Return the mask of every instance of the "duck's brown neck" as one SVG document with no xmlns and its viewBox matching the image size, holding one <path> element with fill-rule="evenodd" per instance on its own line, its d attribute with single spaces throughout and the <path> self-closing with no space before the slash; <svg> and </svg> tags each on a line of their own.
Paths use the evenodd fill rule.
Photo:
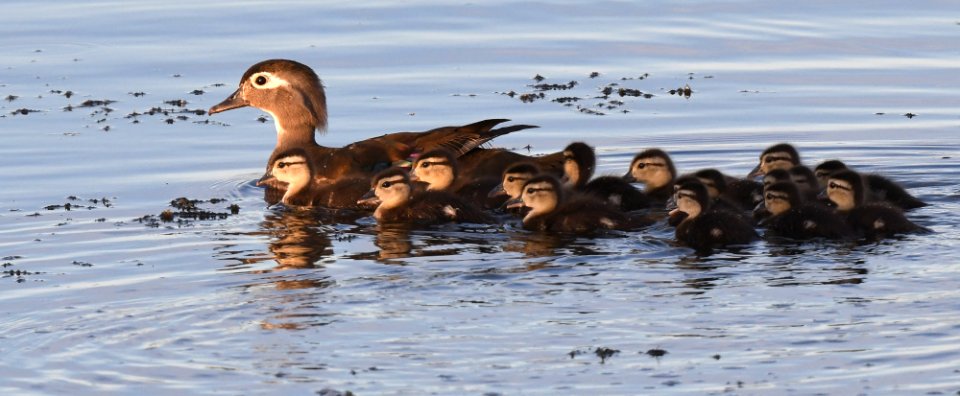
<svg viewBox="0 0 960 396">
<path fill-rule="evenodd" d="M 317 146 L 315 138 L 316 129 L 314 125 L 302 123 L 285 122 L 279 119 L 275 119 L 277 134 L 277 149 L 284 149 L 298 147 L 303 148 Z"/>
</svg>

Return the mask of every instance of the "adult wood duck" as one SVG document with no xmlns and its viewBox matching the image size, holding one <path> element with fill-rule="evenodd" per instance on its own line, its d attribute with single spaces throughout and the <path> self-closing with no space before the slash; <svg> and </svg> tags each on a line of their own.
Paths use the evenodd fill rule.
<svg viewBox="0 0 960 396">
<path fill-rule="evenodd" d="M 255 107 L 269 113 L 274 119 L 277 132 L 277 144 L 268 163 L 269 168 L 281 153 L 292 148 L 300 148 L 307 151 L 312 162 L 312 171 L 317 182 L 332 181 L 345 177 L 362 176 L 368 177 L 396 163 L 409 160 L 417 154 L 437 148 L 446 148 L 462 159 L 464 169 L 488 165 L 483 163 L 501 157 L 511 158 L 522 155 L 499 150 L 481 155 L 480 145 L 504 134 L 534 127 L 529 125 L 518 125 L 496 128 L 507 119 L 489 119 L 466 125 L 441 127 L 423 132 L 397 132 L 356 142 L 341 148 L 324 147 L 317 144 L 314 134 L 325 132 L 327 125 L 326 97 L 321 80 L 310 67 L 292 60 L 272 59 L 255 64 L 248 69 L 240 80 L 239 87 L 231 96 L 208 110 L 210 115 L 229 110 L 249 106 Z M 265 178 L 264 183 L 282 188 L 269 178 Z"/>
</svg>

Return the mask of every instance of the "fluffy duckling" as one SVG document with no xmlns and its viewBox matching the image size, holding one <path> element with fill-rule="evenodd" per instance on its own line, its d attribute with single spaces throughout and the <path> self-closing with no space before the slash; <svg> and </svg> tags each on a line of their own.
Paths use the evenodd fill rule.
<svg viewBox="0 0 960 396">
<path fill-rule="evenodd" d="M 738 211 L 752 210 L 762 198 L 762 185 L 756 181 L 744 179 L 740 179 L 726 175 L 715 169 L 709 168 L 697 171 L 693 175 L 704 184 L 707 188 L 714 205 L 721 205 L 718 207 Z M 680 183 L 676 181 L 675 185 Z"/>
<path fill-rule="evenodd" d="M 869 191 L 866 196 L 867 201 L 885 201 L 891 204 L 906 210 L 927 206 L 928 204 L 913 196 L 897 183 L 883 176 L 876 174 L 861 174 Z M 849 169 L 844 162 L 837 160 L 828 160 L 817 165 L 814 172 L 821 184 L 825 184 L 830 175 L 839 171 Z"/>
<path fill-rule="evenodd" d="M 654 148 L 643 151 L 635 156 L 631 163 L 629 171 L 623 178 L 630 183 L 639 182 L 645 184 L 644 194 L 651 200 L 662 204 L 672 198 L 674 181 L 677 176 L 676 169 L 669 155 L 662 150 Z"/>
<path fill-rule="evenodd" d="M 320 184 L 314 182 L 309 154 L 303 149 L 295 148 L 279 153 L 271 163 L 271 167 L 267 175 L 287 185 L 281 200 L 284 204 L 294 206 L 321 206 L 331 208 L 359 208 L 357 202 L 369 189 L 369 179 L 363 178 L 344 178 L 332 182 Z"/>
<path fill-rule="evenodd" d="M 522 193 L 524 184 L 534 177 L 540 174 L 540 169 L 535 163 L 525 162 L 520 162 L 509 167 L 502 172 L 502 179 L 501 183 L 493 188 L 487 195 L 491 197 L 506 197 L 511 200 L 519 199 Z"/>
<path fill-rule="evenodd" d="M 473 205 L 484 208 L 495 208 L 500 206 L 506 201 L 506 197 L 489 197 L 489 191 L 499 183 L 498 179 L 489 176 L 467 180 L 458 176 L 459 172 L 458 161 L 453 153 L 445 149 L 436 149 L 419 156 L 413 164 L 410 173 L 410 179 L 426 183 L 426 190 L 446 191 L 456 195 Z"/>
<path fill-rule="evenodd" d="M 522 206 L 530 210 L 523 219 L 523 227 L 528 230 L 580 234 L 589 233 L 604 229 L 630 229 L 650 224 L 649 220 L 638 216 L 628 217 L 614 207 L 590 195 L 576 194 L 568 198 L 560 182 L 552 175 L 540 175 L 529 180 L 523 187 L 520 199 L 509 202 L 509 206 Z"/>
<path fill-rule="evenodd" d="M 820 183 L 813 170 L 806 166 L 802 165 L 797 165 L 788 170 L 791 179 L 796 186 L 801 196 L 805 202 L 817 202 L 818 196 L 821 190 Z"/>
<path fill-rule="evenodd" d="M 768 186 L 764 189 L 764 205 L 771 215 L 761 223 L 772 235 L 796 239 L 810 239 L 814 238 L 837 239 L 850 239 L 854 237 L 854 232 L 837 214 L 822 205 L 811 203 L 804 203 L 799 187 L 793 181 L 781 181 Z"/>
<path fill-rule="evenodd" d="M 360 202 L 364 204 L 375 205 L 374 217 L 380 223 L 400 223 L 420 226 L 454 222 L 479 223 L 493 223 L 490 217 L 475 207 L 465 202 L 454 195 L 443 191 L 425 191 L 414 195 L 409 176 L 403 169 L 394 167 L 381 172 L 374 177 L 371 189 Z"/>
<path fill-rule="evenodd" d="M 787 170 L 802 163 L 798 152 L 795 147 L 787 143 L 780 143 L 769 147 L 762 152 L 760 156 L 758 165 L 748 174 L 747 179 L 763 175 L 775 169 L 783 169 Z"/>
<path fill-rule="evenodd" d="M 675 198 L 677 208 L 670 212 L 670 224 L 676 226 L 676 239 L 696 250 L 703 251 L 722 246 L 747 244 L 759 237 L 753 227 L 739 216 L 728 211 L 712 209 L 710 205 L 711 201 L 706 187 L 699 181 L 691 180 L 680 184 L 676 191 Z"/>
<path fill-rule="evenodd" d="M 609 202 L 623 211 L 632 211 L 650 207 L 650 199 L 642 192 L 621 177 L 603 176 L 590 180 L 594 173 L 596 160 L 595 152 L 593 148 L 582 142 L 573 142 L 564 149 L 564 175 L 562 180 L 565 188 L 575 191 L 593 195 Z"/>
<path fill-rule="evenodd" d="M 906 218 L 900 209 L 881 203 L 865 203 L 865 196 L 864 181 L 861 175 L 849 169 L 836 172 L 829 176 L 825 194 L 836 207 L 837 213 L 844 217 L 848 225 L 868 239 L 872 240 L 898 234 L 914 232 L 929 231 L 925 228 L 917 225 Z"/>
<path fill-rule="evenodd" d="M 496 128 L 505 119 L 490 119 L 467 125 L 436 128 L 425 132 L 398 132 L 360 141 L 341 148 L 324 147 L 317 144 L 314 136 L 317 131 L 323 133 L 327 126 L 327 110 L 325 93 L 321 80 L 311 68 L 299 62 L 283 59 L 271 59 L 252 65 L 244 74 L 236 91 L 226 99 L 208 110 L 209 115 L 242 107 L 251 106 L 269 113 L 274 120 L 277 133 L 277 144 L 271 159 L 289 148 L 300 148 L 309 152 L 314 178 L 319 182 L 331 182 L 344 177 L 360 176 L 369 177 L 393 164 L 408 160 L 415 154 L 438 148 L 447 148 L 460 157 L 472 152 L 471 158 L 491 162 L 500 156 L 513 157 L 513 153 L 498 151 L 482 156 L 477 154 L 480 145 L 506 133 L 535 127 L 527 124 Z M 265 179 L 264 183 L 271 185 L 272 179 Z"/>
</svg>

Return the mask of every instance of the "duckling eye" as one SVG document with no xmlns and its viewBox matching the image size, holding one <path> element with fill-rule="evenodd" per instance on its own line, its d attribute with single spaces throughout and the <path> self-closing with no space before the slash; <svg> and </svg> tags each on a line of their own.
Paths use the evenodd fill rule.
<svg viewBox="0 0 960 396">
<path fill-rule="evenodd" d="M 259 86 L 265 85 L 267 81 L 266 77 L 262 76 L 258 76 L 255 80 L 255 84 Z"/>
<path fill-rule="evenodd" d="M 289 165 L 285 162 L 279 162 L 277 165 L 278 168 L 281 169 L 282 169 Z"/>
<path fill-rule="evenodd" d="M 431 164 L 432 163 L 426 162 L 422 162 L 420 167 L 423 168 L 428 168 Z"/>
<path fill-rule="evenodd" d="M 637 163 L 636 168 L 639 169 L 644 169 L 646 167 L 646 163 L 644 163 L 640 162 L 642 163 Z"/>
<path fill-rule="evenodd" d="M 537 190 L 531 187 L 526 190 L 527 193 L 532 194 L 536 192 Z"/>
<path fill-rule="evenodd" d="M 381 185 L 382 188 L 388 188 L 393 184 L 389 181 L 383 181 Z"/>
<path fill-rule="evenodd" d="M 508 182 L 513 182 L 517 179 L 513 176 L 508 176 L 507 179 Z"/>
</svg>

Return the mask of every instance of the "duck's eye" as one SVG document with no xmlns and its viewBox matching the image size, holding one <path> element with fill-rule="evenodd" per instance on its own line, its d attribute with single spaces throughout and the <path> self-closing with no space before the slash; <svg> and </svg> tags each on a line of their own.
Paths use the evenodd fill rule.
<svg viewBox="0 0 960 396">
<path fill-rule="evenodd" d="M 532 194 L 536 192 L 537 190 L 534 188 L 531 187 L 526 190 L 526 191 L 528 194 Z"/>
<path fill-rule="evenodd" d="M 384 188 L 388 188 L 393 184 L 389 181 L 385 181 L 381 183 L 381 187 Z"/>
<path fill-rule="evenodd" d="M 255 80 L 255 84 L 259 86 L 265 85 L 267 81 L 266 77 L 261 75 L 262 76 L 258 76 Z"/>
<path fill-rule="evenodd" d="M 281 169 L 282 169 L 289 165 L 288 164 L 284 162 L 279 162 L 277 165 L 278 168 Z"/>
<path fill-rule="evenodd" d="M 512 176 L 508 176 L 507 179 L 508 182 L 514 182 L 516 179 L 516 177 Z"/>
<path fill-rule="evenodd" d="M 428 168 L 431 164 L 432 163 L 426 162 L 422 162 L 420 166 L 422 168 Z"/>
<path fill-rule="evenodd" d="M 640 162 L 642 163 L 637 163 L 636 168 L 639 169 L 644 169 L 646 167 L 646 163 L 644 163 Z"/>
</svg>

